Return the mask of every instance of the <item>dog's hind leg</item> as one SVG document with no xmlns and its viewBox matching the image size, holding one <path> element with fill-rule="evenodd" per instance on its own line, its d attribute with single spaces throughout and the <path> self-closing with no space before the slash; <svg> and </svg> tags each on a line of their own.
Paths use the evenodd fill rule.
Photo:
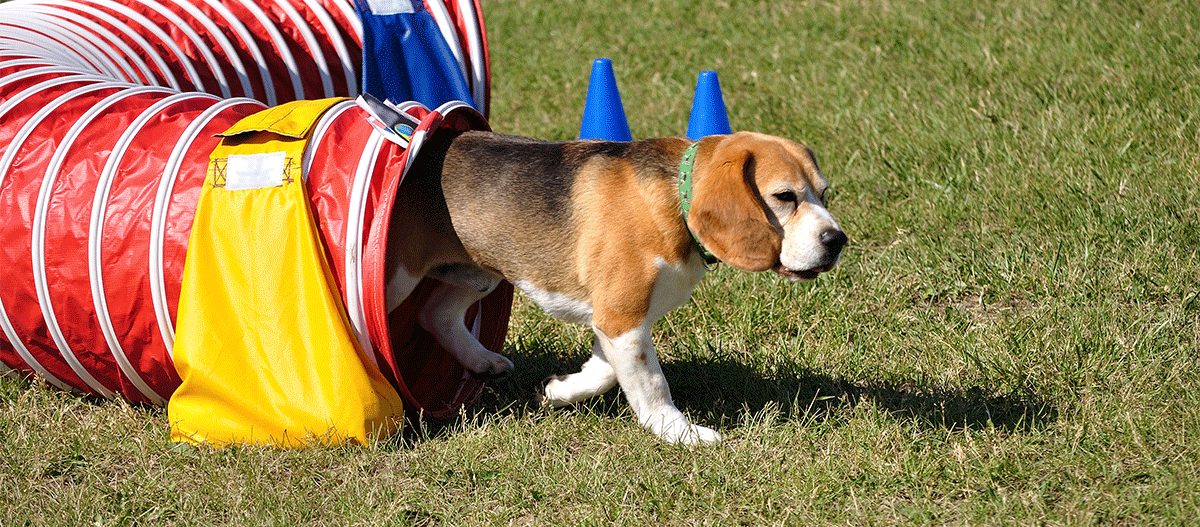
<svg viewBox="0 0 1200 527">
<path fill-rule="evenodd" d="M 407 273 L 405 268 L 401 266 L 395 270 L 388 280 L 385 290 L 386 297 L 386 308 L 388 313 L 396 309 L 411 293 L 419 283 L 422 277 L 418 276 L 413 276 Z"/>
<path fill-rule="evenodd" d="M 617 382 L 616 374 L 605 358 L 602 346 L 598 340 L 594 342 L 593 356 L 582 366 L 581 371 L 573 374 L 554 376 L 546 384 L 544 388 L 544 403 L 557 407 L 568 405 L 604 393 L 613 387 Z"/>
<path fill-rule="evenodd" d="M 511 371 L 514 367 L 511 361 L 501 355 L 486 349 L 466 327 L 464 320 L 468 308 L 491 292 L 500 281 L 496 280 L 484 290 L 477 288 L 466 288 L 450 283 L 442 283 L 434 290 L 418 317 L 421 326 L 435 336 L 437 340 L 447 351 L 451 352 L 464 367 L 480 377 L 488 378 L 501 376 Z"/>
</svg>

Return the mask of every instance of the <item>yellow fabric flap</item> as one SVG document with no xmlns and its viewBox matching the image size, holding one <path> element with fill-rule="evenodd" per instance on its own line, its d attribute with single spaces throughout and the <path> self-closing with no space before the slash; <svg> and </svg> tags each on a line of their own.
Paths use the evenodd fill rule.
<svg viewBox="0 0 1200 527">
<path fill-rule="evenodd" d="M 349 99 L 345 98 L 331 98 L 327 99 L 304 101 L 294 101 L 259 112 L 243 119 L 227 130 L 216 135 L 222 137 L 232 137 L 250 132 L 269 132 L 291 138 L 300 139 L 306 137 L 321 115 L 334 104 Z"/>
<path fill-rule="evenodd" d="M 314 219 L 300 169 L 306 140 L 272 133 L 248 133 L 260 123 L 285 123 L 288 130 L 308 129 L 322 115 L 315 103 L 291 105 L 299 113 L 283 114 L 278 107 L 245 119 L 235 140 L 227 138 L 214 150 L 196 211 L 183 274 L 173 360 L 182 382 L 167 405 L 173 441 L 200 444 L 257 444 L 289 447 L 350 442 L 366 444 L 396 432 L 403 420 L 402 399 L 358 343 L 335 283 Z"/>
</svg>

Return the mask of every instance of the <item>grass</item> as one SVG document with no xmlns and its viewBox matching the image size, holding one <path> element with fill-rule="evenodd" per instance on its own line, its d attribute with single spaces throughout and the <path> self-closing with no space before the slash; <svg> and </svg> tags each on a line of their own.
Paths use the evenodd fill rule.
<svg viewBox="0 0 1200 527">
<path fill-rule="evenodd" d="M 852 238 L 838 270 L 809 285 L 722 268 L 705 279 L 690 303 L 658 323 L 655 337 L 677 402 L 684 411 L 728 437 L 721 446 L 693 450 L 664 446 L 639 429 L 618 392 L 561 412 L 536 411 L 532 392 L 544 375 L 578 368 L 590 347 L 586 331 L 547 319 L 519 298 L 505 349 L 520 371 L 491 386 L 477 406 L 457 422 L 424 422 L 379 447 L 282 451 L 252 448 L 207 450 L 171 445 L 162 410 L 85 400 L 8 377 L 0 385 L 0 525 L 260 524 L 343 525 L 887 525 L 1183 525 L 1200 519 L 1200 195 L 1200 12 L 1192 3 L 1013 0 L 972 5 L 938 0 L 787 2 L 653 0 L 639 3 L 485 1 L 494 74 L 493 127 L 502 132 L 565 140 L 577 134 L 591 59 L 612 57 L 635 138 L 683 133 L 697 71 L 719 70 L 733 127 L 784 135 L 813 145 L 833 186 L 830 206 Z"/>
</svg>

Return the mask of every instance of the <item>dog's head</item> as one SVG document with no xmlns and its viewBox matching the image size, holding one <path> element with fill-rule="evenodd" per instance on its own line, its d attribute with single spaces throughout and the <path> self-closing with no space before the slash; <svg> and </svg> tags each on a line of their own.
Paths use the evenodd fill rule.
<svg viewBox="0 0 1200 527">
<path fill-rule="evenodd" d="M 779 137 L 747 132 L 740 132 L 729 136 L 714 137 L 702 142 L 694 171 L 695 180 L 688 226 L 704 246 L 721 260 L 740 269 L 751 271 L 773 270 L 790 279 L 810 280 L 835 266 L 847 238 L 825 206 L 824 195 L 828 185 L 820 171 L 813 152 L 807 147 Z"/>
</svg>

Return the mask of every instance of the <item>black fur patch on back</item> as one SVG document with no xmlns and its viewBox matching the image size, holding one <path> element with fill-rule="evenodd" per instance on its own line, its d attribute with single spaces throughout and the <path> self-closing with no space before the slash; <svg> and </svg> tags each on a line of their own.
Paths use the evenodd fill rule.
<svg viewBox="0 0 1200 527">
<path fill-rule="evenodd" d="M 442 181 L 447 195 L 465 199 L 491 199 L 518 205 L 522 212 L 543 216 L 548 221 L 565 222 L 571 210 L 569 201 L 580 159 L 565 152 L 566 143 L 540 141 L 525 138 L 484 134 L 465 134 L 454 143 L 453 150 L 463 153 L 463 160 L 479 172 L 467 178 L 461 177 Z"/>
<path fill-rule="evenodd" d="M 458 156 L 464 164 L 458 171 L 468 166 L 476 172 L 467 178 L 457 174 L 453 181 L 442 181 L 447 197 L 453 200 L 495 199 L 518 207 L 523 214 L 530 214 L 561 225 L 568 223 L 572 208 L 570 201 L 577 176 L 587 163 L 599 160 L 623 160 L 633 167 L 637 177 L 657 180 L 676 177 L 674 164 L 663 164 L 662 159 L 669 156 L 659 141 L 618 142 L 594 141 L 554 142 L 488 133 L 468 132 L 456 139 L 452 147 L 451 160 Z"/>
</svg>

